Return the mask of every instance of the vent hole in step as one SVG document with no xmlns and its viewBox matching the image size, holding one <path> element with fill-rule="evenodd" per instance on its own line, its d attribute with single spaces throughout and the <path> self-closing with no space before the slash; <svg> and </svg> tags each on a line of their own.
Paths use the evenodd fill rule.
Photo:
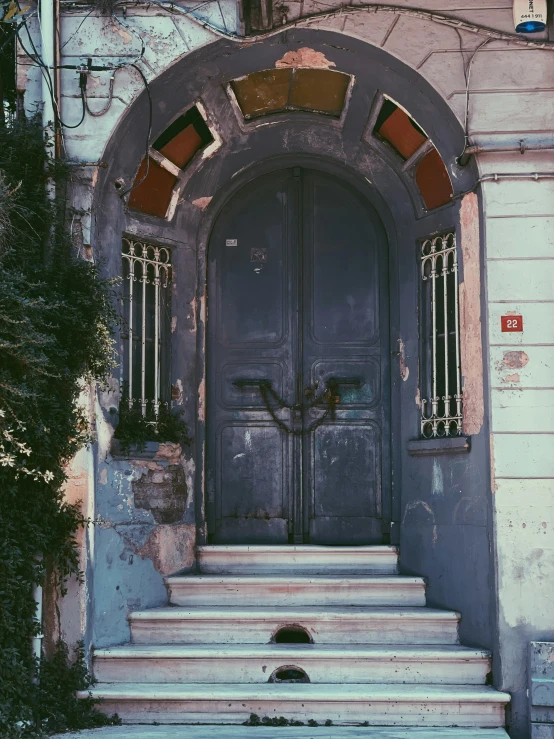
<svg viewBox="0 0 554 739">
<path fill-rule="evenodd" d="M 276 643 L 298 644 L 299 643 L 313 643 L 313 640 L 307 631 L 307 630 L 300 626 L 292 625 L 279 628 L 272 638 L 272 641 Z"/>
<path fill-rule="evenodd" d="M 306 672 L 302 669 L 293 665 L 283 666 L 278 668 L 273 672 L 268 681 L 270 683 L 309 683 L 310 681 L 309 677 Z"/>
</svg>

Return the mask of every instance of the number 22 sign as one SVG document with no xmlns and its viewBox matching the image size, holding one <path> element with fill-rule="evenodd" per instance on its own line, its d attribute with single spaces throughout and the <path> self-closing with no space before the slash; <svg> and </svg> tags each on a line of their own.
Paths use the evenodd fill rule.
<svg viewBox="0 0 554 739">
<path fill-rule="evenodd" d="M 523 332 L 523 319 L 522 315 L 502 315 L 501 318 L 501 332 Z"/>
</svg>

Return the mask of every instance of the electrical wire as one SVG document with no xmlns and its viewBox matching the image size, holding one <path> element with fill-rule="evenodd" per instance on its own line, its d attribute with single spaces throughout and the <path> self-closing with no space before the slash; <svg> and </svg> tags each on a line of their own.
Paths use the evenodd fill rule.
<svg viewBox="0 0 554 739">
<path fill-rule="evenodd" d="M 113 101 L 114 95 L 114 89 L 115 77 L 117 70 L 114 70 L 110 78 L 109 89 L 109 94 L 108 101 L 104 108 L 99 111 L 93 111 L 90 109 L 88 99 L 85 90 L 84 96 L 86 111 L 93 117 L 100 117 L 106 114 L 110 109 Z"/>
<path fill-rule="evenodd" d="M 150 158 L 149 151 L 149 145 L 152 128 L 153 112 L 153 106 L 151 93 L 148 82 L 146 77 L 138 65 L 133 63 L 130 66 L 134 68 L 140 75 L 144 84 L 147 95 L 149 110 L 148 128 L 146 137 L 145 148 L 145 159 L 146 165 L 144 174 L 139 181 L 134 184 L 119 194 L 122 199 L 145 181 L 149 173 Z"/>
<path fill-rule="evenodd" d="M 85 22 L 97 8 L 94 5 L 85 16 L 77 28 L 68 38 L 65 42 L 60 48 L 60 51 L 64 49 L 78 33 Z"/>
<path fill-rule="evenodd" d="M 25 53 L 34 63 L 38 65 L 46 82 L 47 87 L 52 101 L 55 119 L 55 123 L 65 128 L 72 129 L 78 128 L 83 123 L 86 110 L 85 96 L 86 82 L 86 74 L 81 72 L 79 83 L 82 106 L 82 112 L 80 121 L 76 124 L 66 124 L 61 118 L 54 92 L 52 77 L 50 73 L 50 67 L 44 64 L 35 45 L 26 22 L 25 27 L 30 42 L 34 52 L 34 54 L 29 51 L 24 44 L 20 35 L 18 33 L 18 38 L 22 48 Z"/>
<path fill-rule="evenodd" d="M 187 16 L 200 25 L 209 29 L 217 35 L 244 43 L 251 43 L 254 38 L 259 40 L 278 34 L 291 27 L 302 26 L 339 15 L 357 14 L 364 10 L 369 13 L 391 13 L 429 21 L 474 34 L 486 35 L 489 40 L 505 41 L 532 48 L 554 50 L 554 42 L 545 40 L 535 41 L 519 34 L 503 32 L 480 24 L 473 23 L 451 16 L 447 16 L 433 11 L 386 4 L 361 3 L 354 5 L 340 6 L 311 14 L 286 22 L 275 28 L 246 36 L 241 36 L 235 32 L 226 31 L 194 13 L 198 6 L 191 9 L 182 7 L 169 0 L 119 0 L 113 7 L 157 6 L 167 11 Z M 90 7 L 90 3 L 78 4 L 73 0 L 64 0 L 64 6 L 82 12 L 83 7 Z M 200 6 L 208 4 L 215 0 L 200 3 Z"/>
<path fill-rule="evenodd" d="M 466 80 L 465 107 L 464 130 L 464 143 L 463 150 L 457 158 L 457 162 L 460 163 L 469 145 L 469 98 L 470 88 L 471 70 L 473 62 L 477 54 L 490 40 L 487 38 L 475 49 L 470 59 L 467 67 Z"/>
<path fill-rule="evenodd" d="M 148 7 L 154 5 L 170 13 L 175 13 L 186 16 L 219 36 L 243 43 L 252 43 L 253 38 L 259 40 L 281 33 L 288 28 L 298 26 L 310 26 L 312 23 L 338 15 L 357 14 L 364 10 L 375 13 L 386 12 L 430 21 L 454 28 L 457 32 L 464 31 L 487 35 L 486 39 L 473 53 L 468 66 L 466 90 L 466 116 L 464 152 L 468 145 L 468 133 L 469 81 L 472 62 L 478 50 L 491 40 L 505 41 L 532 48 L 547 50 L 554 50 L 554 43 L 547 41 L 533 41 L 515 34 L 510 34 L 432 11 L 408 8 L 394 5 L 365 3 L 360 5 L 342 6 L 332 9 L 310 14 L 283 24 L 268 31 L 245 36 L 219 28 L 208 20 L 195 14 L 200 7 L 210 4 L 214 0 L 207 0 L 198 4 L 191 9 L 182 7 L 169 0 L 120 0 L 113 7 L 123 7 L 144 5 Z M 61 121 L 54 96 L 50 69 L 63 69 L 85 71 L 83 66 L 61 64 L 49 68 L 44 64 L 34 44 L 25 18 L 14 31 L 27 55 L 41 68 L 43 75 L 47 75 L 47 86 L 53 99 L 56 116 L 62 126 L 70 128 Z M 141 41 L 141 49 L 136 58 L 131 62 L 126 61 L 116 65 L 89 65 L 86 71 L 112 71 L 130 66 L 138 70 L 145 81 L 144 75 L 135 64 L 144 57 L 146 46 L 143 37 L 133 28 L 112 13 L 114 20 Z M 97 9 L 96 5 L 90 3 L 82 4 L 72 0 L 63 3 L 67 11 L 75 10 L 81 12 L 85 7 L 90 9 L 78 28 L 66 43 L 77 34 L 85 20 Z M 29 54 L 22 41 L 20 33 L 23 26 L 25 27 L 35 54 Z M 225 26 L 225 21 L 221 6 L 220 0 L 216 0 Z M 86 111 L 87 107 L 86 96 L 82 96 Z M 149 94 L 148 82 L 144 83 Z"/>
<path fill-rule="evenodd" d="M 82 65 L 72 65 L 62 64 L 49 66 L 44 63 L 35 45 L 28 23 L 29 15 L 23 19 L 22 23 L 14 30 L 24 52 L 40 69 L 45 80 L 48 91 L 52 101 L 55 120 L 54 124 L 69 129 L 75 129 L 82 125 L 87 111 L 92 117 L 99 117 L 107 113 L 113 101 L 113 88 L 116 70 L 133 65 L 145 79 L 140 69 L 134 65 L 144 57 L 146 46 L 144 39 L 138 31 L 114 16 L 115 20 L 124 27 L 139 40 L 141 48 L 132 62 L 126 61 L 116 65 L 93 65 L 89 63 L 86 68 Z M 79 71 L 79 84 L 82 107 L 81 118 L 77 124 L 68 124 L 62 119 L 54 91 L 54 84 L 50 70 L 65 69 Z M 90 110 L 86 96 L 86 91 L 88 75 L 92 71 L 112 71 L 108 104 L 103 110 L 96 113 Z M 33 53 L 29 51 L 22 39 L 21 29 L 24 25 Z M 40 20 L 40 14 L 37 13 L 39 26 L 42 39 L 42 28 Z M 83 21 L 92 13 L 91 9 Z M 19 0 L 16 1 L 20 10 Z M 150 127 L 152 116 L 150 114 Z"/>
<path fill-rule="evenodd" d="M 117 23 L 123 28 L 133 35 L 138 39 L 141 45 L 141 49 L 139 53 L 135 59 L 131 62 L 126 62 L 121 66 L 132 66 L 143 58 L 146 50 L 146 43 L 144 39 L 137 30 L 112 13 L 111 16 L 113 20 Z"/>
<path fill-rule="evenodd" d="M 26 20 L 25 17 L 17 27 L 11 29 L 10 35 L 6 38 L 4 42 L 0 47 L 0 54 L 6 46 L 11 43 L 14 38 L 18 36 L 18 32 L 25 24 Z M 27 18 L 31 18 L 35 15 L 37 11 L 33 11 Z"/>
</svg>

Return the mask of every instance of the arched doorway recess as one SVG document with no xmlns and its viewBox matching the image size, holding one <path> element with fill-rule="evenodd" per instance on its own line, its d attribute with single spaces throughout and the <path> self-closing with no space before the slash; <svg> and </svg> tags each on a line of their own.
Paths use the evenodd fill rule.
<svg viewBox="0 0 554 739">
<path fill-rule="evenodd" d="M 421 346 L 420 306 L 421 242 L 432 234 L 460 233 L 459 206 L 462 194 L 475 186 L 476 170 L 455 164 L 465 139 L 462 127 L 444 98 L 413 69 L 371 44 L 331 31 L 296 29 L 243 47 L 226 40 L 214 42 L 178 61 L 151 84 L 154 109 L 151 143 L 155 162 L 169 155 L 163 134 L 195 105 L 208 123 L 214 142 L 203 139 L 190 162 L 182 172 L 174 160 L 167 194 L 171 205 L 162 217 L 134 210 L 118 196 L 117 182 L 134 183 L 143 157 L 148 105 L 144 95 L 132 105 L 111 140 L 103 158 L 109 166 L 100 172 L 93 205 L 96 214 L 95 249 L 110 276 L 121 274 L 121 234 L 140 236 L 141 240 L 170 248 L 173 268 L 170 380 L 173 403 L 184 411 L 194 442 L 185 451 L 187 503 L 182 517 L 170 532 L 183 541 L 186 528 L 186 566 L 195 559 L 194 545 L 208 542 L 208 515 L 214 503 L 208 461 L 210 367 L 206 366 L 207 334 L 211 298 L 207 290 L 210 235 L 225 205 L 246 185 L 269 172 L 297 167 L 325 172 L 344 181 L 360 193 L 379 215 L 387 241 L 389 302 L 390 428 L 391 510 L 382 530 L 383 541 L 400 542 L 402 563 L 407 570 L 427 574 L 432 602 L 464 611 L 462 630 L 474 643 L 490 645 L 490 578 L 489 453 L 487 424 L 459 454 L 446 449 L 413 456 L 408 446 L 421 435 L 421 405 L 420 368 Z M 303 109 L 284 95 L 280 111 L 256 118 L 237 90 L 235 102 L 229 90 L 232 82 L 278 67 L 286 55 L 307 47 L 323 55 L 333 71 L 351 76 L 342 112 L 328 104 L 329 115 Z M 416 137 L 426 135 L 446 166 L 454 197 L 434 208 L 422 198 L 425 177 L 404 145 L 394 145 L 394 125 L 402 119 L 401 111 L 408 111 L 417 124 Z M 399 104 L 386 121 L 379 120 L 386 101 Z M 437 155 L 423 143 L 419 153 L 429 165 Z M 466 549 L 474 553 L 472 557 L 459 556 Z M 458 279 L 464 280 L 463 258 Z"/>
<path fill-rule="evenodd" d="M 390 387 L 388 243 L 380 218 L 366 198 L 350 184 L 326 171 L 288 166 L 257 178 L 238 191 L 221 210 L 210 238 L 208 276 L 207 427 L 208 532 L 213 543 L 306 543 L 347 544 L 380 542 L 390 526 Z"/>
</svg>

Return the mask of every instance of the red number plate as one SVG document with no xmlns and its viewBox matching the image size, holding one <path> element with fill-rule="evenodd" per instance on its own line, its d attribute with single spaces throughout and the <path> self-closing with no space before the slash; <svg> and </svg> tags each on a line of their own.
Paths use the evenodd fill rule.
<svg viewBox="0 0 554 739">
<path fill-rule="evenodd" d="M 520 315 L 502 315 L 501 318 L 501 332 L 523 332 L 523 317 Z"/>
</svg>

